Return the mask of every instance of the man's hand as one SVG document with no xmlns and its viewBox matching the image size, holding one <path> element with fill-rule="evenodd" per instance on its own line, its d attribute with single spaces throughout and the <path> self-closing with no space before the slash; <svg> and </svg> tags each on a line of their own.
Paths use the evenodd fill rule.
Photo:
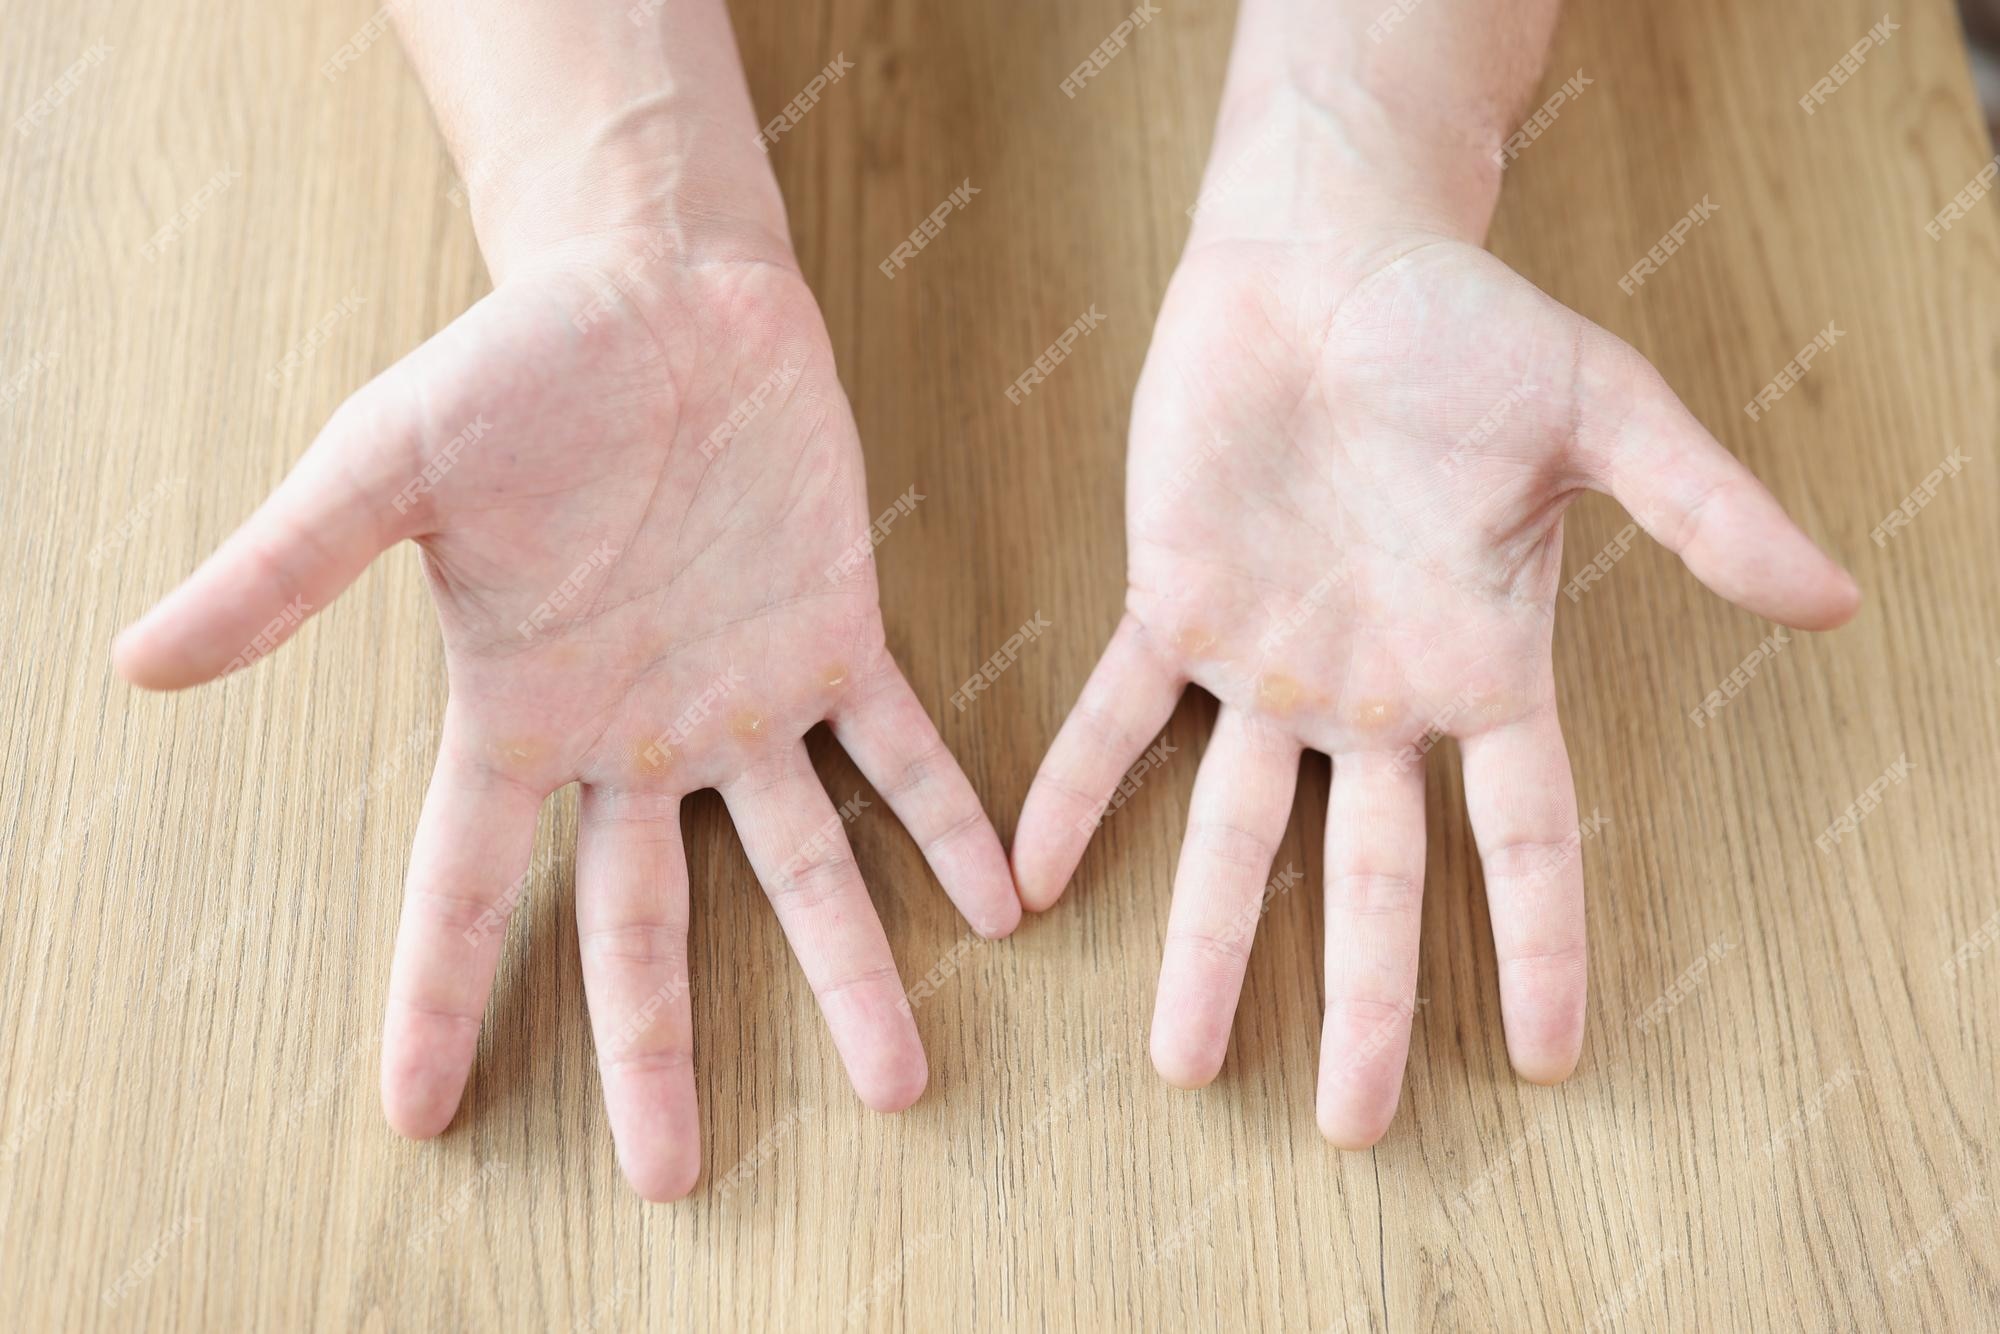
<svg viewBox="0 0 2000 1334">
<path fill-rule="evenodd" d="M 260 657 L 400 539 L 419 543 L 443 628 L 451 690 L 441 748 L 415 841 L 388 999 L 381 1087 L 388 1120 L 405 1135 L 436 1135 L 456 1111 L 544 797 L 570 780 L 582 785 L 576 897 L 585 978 L 610 1118 L 625 1174 L 648 1199 L 684 1196 L 700 1172 L 686 950 L 689 898 L 677 808 L 684 793 L 718 788 L 823 1010 L 857 1092 L 870 1108 L 899 1111 L 923 1092 L 927 1067 L 899 975 L 835 811 L 809 763 L 802 736 L 823 719 L 915 837 L 950 895 L 981 935 L 1005 936 L 1021 912 L 1001 847 L 973 792 L 885 648 L 859 442 L 815 302 L 792 261 L 767 182 L 750 223 L 709 232 L 715 208 L 666 209 L 682 173 L 667 172 L 612 224 L 581 231 L 552 224 L 552 208 L 579 206 L 566 188 L 548 210 L 522 194 L 481 208 L 482 241 L 507 260 L 497 290 L 346 403 L 285 483 L 201 569 L 119 639 L 114 657 L 127 680 L 161 690 L 193 685 Z M 626 131 L 660 131 L 654 103 L 586 137 L 621 162 L 562 160 L 532 179 L 635 181 L 650 156 Z M 755 154 L 745 98 L 736 150 Z"/>
<path fill-rule="evenodd" d="M 1583 887 L 1575 794 L 1556 714 L 1550 655 L 1564 508 L 1585 489 L 1609 493 L 1713 590 L 1756 613 L 1813 630 L 1843 623 L 1858 603 L 1857 587 L 1790 522 L 1770 494 L 1701 427 L 1639 353 L 1546 296 L 1468 239 L 1486 225 L 1480 204 L 1462 195 L 1372 203 L 1327 176 L 1288 176 L 1326 120 L 1323 108 L 1282 99 L 1235 142 L 1263 140 L 1265 200 L 1225 202 L 1198 227 L 1168 293 L 1134 402 L 1128 461 L 1128 611 L 1029 791 L 1013 851 L 1017 882 L 1029 909 L 1048 909 L 1074 872 L 1103 803 L 1193 681 L 1222 704 L 1196 783 L 1172 904 L 1151 1038 L 1154 1063 L 1172 1084 L 1202 1086 L 1220 1070 L 1275 849 L 1287 824 L 1302 749 L 1334 758 L 1325 853 L 1326 1005 L 1317 1119 L 1329 1140 L 1353 1148 L 1375 1143 L 1395 1113 L 1414 1009 L 1425 851 L 1424 754 L 1441 735 L 1461 741 L 1468 808 L 1484 865 L 1511 1061 L 1526 1079 L 1562 1080 L 1581 1053 L 1586 979 Z M 1319 227 L 1290 225 L 1328 197 L 1353 204 Z M 1326 150 L 1325 161 L 1352 162 L 1353 140 Z"/>
</svg>

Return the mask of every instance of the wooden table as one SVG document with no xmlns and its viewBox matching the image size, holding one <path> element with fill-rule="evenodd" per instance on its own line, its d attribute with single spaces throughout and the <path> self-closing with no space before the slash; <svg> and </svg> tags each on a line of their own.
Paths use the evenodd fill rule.
<svg viewBox="0 0 2000 1334">
<path fill-rule="evenodd" d="M 574 793 L 551 804 L 463 1112 L 440 1141 L 402 1143 L 377 1112 L 375 1044 L 403 869 L 444 701 L 440 647 L 411 550 L 394 553 L 272 660 L 222 686 L 169 697 L 134 694 L 109 674 L 108 639 L 246 515 L 345 394 L 477 298 L 487 281 L 419 88 L 386 34 L 329 80 L 325 64 L 371 22 L 371 0 L 303 5 L 21 1 L 0 44 L 8 132 L 0 138 L 0 440 L 5 440 L 4 915 L 0 915 L 0 1323 L 23 1330 L 657 1328 L 1437 1328 L 1962 1329 L 1996 1320 L 1994 1053 L 2000 1030 L 2000 615 L 1995 439 L 2000 233 L 1990 199 L 1933 239 L 1925 227 L 1990 158 L 1945 0 L 1899 5 L 1896 32 L 1810 117 L 1797 101 L 1882 14 L 1848 0 L 1571 5 L 1547 77 L 1595 82 L 1511 170 L 1493 247 L 1554 295 L 1632 340 L 1867 588 L 1860 619 L 1835 635 L 1794 637 L 1698 728 L 1689 717 L 1771 629 L 1707 596 L 1663 551 L 1641 544 L 1559 619 L 1557 673 L 1589 839 L 1593 1003 L 1583 1068 L 1561 1089 L 1525 1087 L 1506 1068 L 1480 880 L 1449 746 L 1433 765 L 1421 1007 L 1401 1117 L 1375 1152 L 1338 1154 L 1314 1130 L 1324 759 L 1311 759 L 1280 863 L 1305 873 L 1264 922 L 1224 1075 L 1198 1095 L 1169 1090 L 1147 1065 L 1144 1034 L 1193 764 L 1167 765 L 1101 833 L 1063 906 L 1005 943 L 966 951 L 918 1014 L 933 1087 L 910 1114 L 879 1118 L 853 1099 L 802 979 L 713 796 L 688 809 L 705 1185 L 683 1205 L 644 1207 L 621 1182 L 600 1107 L 570 912 Z M 1128 4 L 738 3 L 736 18 L 760 109 L 776 108 L 838 51 L 857 64 L 775 153 L 804 267 L 821 297 L 866 443 L 877 509 L 914 483 L 929 498 L 879 553 L 890 641 L 1007 835 L 1037 763 L 1120 610 L 1122 441 L 1131 388 L 1196 195 L 1232 19 L 1227 4 L 1171 5 L 1074 101 L 1056 87 Z M 963 930 L 894 820 L 871 813 L 853 834 L 907 981 L 953 954 Z M 882 282 L 874 262 L 965 177 L 982 190 L 906 281 Z M 1053 626 L 973 709 L 945 700 L 1005 633 L 1039 611 Z M 1107 323 L 1023 406 L 1002 389 L 1093 302 Z M 1741 406 L 1830 320 L 1844 336 L 1776 410 L 1753 422 Z M 1617 280 L 1701 199 L 1718 209 L 1633 296 Z M 1626 522 L 1595 499 L 1571 517 L 1572 570 Z M 1955 451 L 1969 460 L 1896 530 L 1870 536 Z M 1168 738 L 1199 753 L 1214 705 L 1190 696 Z M 834 746 L 814 746 L 836 800 L 866 787 Z M 1904 758 L 1853 832 L 1822 832 Z"/>
</svg>

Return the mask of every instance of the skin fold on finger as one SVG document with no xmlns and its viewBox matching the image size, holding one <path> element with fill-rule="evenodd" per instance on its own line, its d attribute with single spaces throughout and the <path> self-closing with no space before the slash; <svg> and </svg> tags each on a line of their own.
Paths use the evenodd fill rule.
<svg viewBox="0 0 2000 1334">
<path fill-rule="evenodd" d="M 1497 959 L 1502 1010 L 1511 1063 L 1522 1077 L 1536 1083 L 1556 1083 L 1571 1075 L 1581 1055 L 1588 984 L 1582 846 L 1571 768 L 1552 700 L 1522 720 L 1460 739 L 1468 814 L 1480 852 Z"/>
<path fill-rule="evenodd" d="M 384 1026 L 381 1091 L 385 1116 L 398 1133 L 422 1139 L 441 1133 L 456 1113 L 471 1066 L 480 1026 L 503 945 L 507 920 L 522 894 L 531 859 L 538 812 L 545 796 L 467 756 L 450 721 L 415 837 L 392 965 Z"/>
<path fill-rule="evenodd" d="M 1348 1150 L 1370 1147 L 1384 1135 L 1398 1107 L 1415 1011 L 1426 850 L 1423 759 L 1412 747 L 1395 752 L 1354 752 L 1335 757 L 1325 835 L 1325 968 L 1326 1002 L 1317 1102 L 1317 1123 L 1329 1142 Z"/>
<path fill-rule="evenodd" d="M 641 1197 L 658 1203 L 682 1198 L 692 1190 L 700 1174 L 701 1143 L 693 1064 L 693 1036 L 688 963 L 689 892 L 676 795 L 584 786 L 579 807 L 576 908 L 582 967 L 608 1115 L 622 1170 Z"/>
<path fill-rule="evenodd" d="M 1061 896 L 1121 779 L 1170 718 L 1185 683 L 1134 616 L 1126 614 L 1043 761 L 1024 802 L 1012 850 L 1014 876 L 1024 905 L 1031 911 L 1045 911 Z"/>
<path fill-rule="evenodd" d="M 855 865 L 841 818 L 821 786 L 802 743 L 794 742 L 785 752 L 721 789 L 747 854 L 815 994 L 856 1092 L 867 1106 L 883 1112 L 901 1111 L 922 1096 L 928 1069 L 912 1011 L 879 920 Z"/>
<path fill-rule="evenodd" d="M 1845 624 L 1857 611 L 1861 595 L 1856 581 L 1794 523 L 1764 485 L 1705 429 L 1641 355 L 1599 330 L 1594 341 L 1607 349 L 1585 363 L 1583 428 L 1576 443 L 1588 484 L 1615 497 L 1644 530 L 1682 558 L 1690 572 L 1714 592 L 1748 611 L 1799 629 L 1826 630 Z"/>
<path fill-rule="evenodd" d="M 979 798 L 895 663 L 884 654 L 869 679 L 856 682 L 856 695 L 844 700 L 828 720 L 836 737 L 914 839 L 949 896 L 976 931 L 988 940 L 1007 936 L 1020 922 L 1021 908 L 1005 853 Z"/>
<path fill-rule="evenodd" d="M 1151 1031 L 1151 1058 L 1162 1077 L 1179 1088 L 1198 1088 L 1212 1081 L 1222 1066 L 1273 859 L 1289 820 L 1301 753 L 1299 745 L 1243 711 L 1224 706 L 1198 773 L 1175 881 Z"/>
</svg>

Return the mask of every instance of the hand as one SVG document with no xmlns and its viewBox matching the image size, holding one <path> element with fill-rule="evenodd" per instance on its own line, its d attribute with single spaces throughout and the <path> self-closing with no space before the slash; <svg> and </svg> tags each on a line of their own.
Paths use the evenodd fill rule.
<svg viewBox="0 0 2000 1334">
<path fill-rule="evenodd" d="M 1078 865 L 1095 814 L 1193 681 L 1222 703 L 1198 776 L 1174 889 L 1151 1038 L 1153 1062 L 1171 1084 L 1200 1087 L 1219 1072 L 1273 855 L 1287 823 L 1302 748 L 1334 758 L 1325 852 L 1326 1004 L 1317 1121 L 1334 1144 L 1363 1148 L 1383 1135 L 1397 1104 L 1415 999 L 1425 848 L 1423 754 L 1440 734 L 1459 738 L 1470 818 L 1482 856 L 1511 1062 L 1524 1078 L 1548 1083 L 1568 1076 L 1581 1052 L 1586 981 L 1584 906 L 1576 801 L 1556 714 L 1550 652 L 1564 508 L 1584 489 L 1608 492 L 1715 592 L 1752 611 L 1809 630 L 1839 625 L 1856 609 L 1858 588 L 1789 521 L 1771 495 L 1701 427 L 1638 352 L 1550 299 L 1479 247 L 1421 230 L 1390 230 L 1371 237 L 1301 242 L 1215 240 L 1192 247 L 1170 286 L 1133 406 L 1128 477 L 1128 611 L 1034 781 L 1020 821 L 1013 862 L 1025 905 L 1048 909 Z"/>
<path fill-rule="evenodd" d="M 688 885 L 677 812 L 684 793 L 718 788 L 820 1003 L 856 1090 L 870 1108 L 899 1111 L 923 1092 L 926 1061 L 884 934 L 801 736 L 823 719 L 915 837 L 948 892 L 981 935 L 1007 935 L 1020 912 L 1002 850 L 975 796 L 883 645 L 859 441 L 813 298 L 788 256 L 765 246 L 691 257 L 664 231 L 596 236 L 514 264 L 495 292 L 344 405 L 286 482 L 198 572 L 118 640 L 117 668 L 132 683 L 164 690 L 194 685 L 266 652 L 401 538 L 418 542 L 442 625 L 451 691 L 437 764 L 416 835 L 386 1011 L 382 1091 L 388 1121 L 411 1137 L 439 1134 L 456 1111 L 544 797 L 568 781 L 581 781 L 576 913 L 608 1112 L 624 1171 L 641 1194 L 657 1201 L 687 1194 L 700 1170 L 687 971 Z"/>
</svg>

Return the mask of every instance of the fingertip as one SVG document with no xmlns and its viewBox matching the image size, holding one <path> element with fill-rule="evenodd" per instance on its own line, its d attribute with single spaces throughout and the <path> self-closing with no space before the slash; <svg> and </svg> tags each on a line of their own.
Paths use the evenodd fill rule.
<svg viewBox="0 0 2000 1334">
<path fill-rule="evenodd" d="M 1007 938 L 1018 928 L 1023 919 L 1023 911 L 1018 888 L 1010 876 L 1008 895 L 997 896 L 992 916 L 983 921 L 971 923 L 976 933 L 986 940 L 995 941 Z"/>
<path fill-rule="evenodd" d="M 113 669 L 120 678 L 133 687 L 158 692 L 180 691 L 207 683 L 229 673 L 237 664 L 216 664 L 212 659 L 206 662 L 200 644 L 187 640 L 186 633 L 177 623 L 181 615 L 177 610 L 163 616 L 159 606 L 120 631 L 112 640 L 111 655 Z"/>
<path fill-rule="evenodd" d="M 1857 613 L 1863 601 L 1863 591 L 1858 581 L 1852 573 L 1843 568 L 1837 567 L 1839 578 L 1836 594 L 1835 625 L 1844 624 Z"/>
<path fill-rule="evenodd" d="M 884 1114 L 900 1113 L 918 1102 L 927 1088 L 928 1078 L 927 1059 L 919 1047 L 913 1057 L 888 1063 L 882 1068 L 868 1073 L 854 1072 L 854 1086 L 862 1102 L 873 1111 Z"/>
<path fill-rule="evenodd" d="M 455 1094 L 447 1094 L 442 1090 L 395 1083 L 386 1075 L 381 1093 L 385 1119 L 396 1134 L 414 1141 L 428 1140 L 442 1134 L 449 1126 L 455 1115 L 458 1100 Z"/>
<path fill-rule="evenodd" d="M 1861 587 L 1849 571 L 1833 565 L 1822 594 L 1792 624 L 1793 628 L 1815 632 L 1833 630 L 1845 625 L 1857 614 L 1863 599 Z"/>
<path fill-rule="evenodd" d="M 1054 908 L 1060 900 L 1064 891 L 1064 886 L 1057 885 L 1051 888 L 1047 887 L 1030 888 L 1024 885 L 1021 891 L 1023 907 L 1026 911 L 1038 914 L 1046 913 Z"/>
<path fill-rule="evenodd" d="M 920 1100 L 928 1085 L 928 1060 L 915 1026 L 913 1010 L 905 998 L 898 995 L 900 1014 L 881 1016 L 860 1031 L 840 1024 L 835 1027 L 836 1042 L 855 1092 L 864 1105 L 877 1113 L 892 1114 L 905 1110 Z"/>
<path fill-rule="evenodd" d="M 680 1051 L 667 1050 L 651 1055 L 600 1063 L 605 1103 L 620 1171 L 637 1195 L 650 1203 L 667 1203 L 687 1197 L 700 1177 L 702 1139 L 694 1091 L 692 1057 Z"/>
<path fill-rule="evenodd" d="M 1218 1076 L 1223 1062 L 1221 1056 L 1201 1049 L 1198 1045 L 1173 1034 L 1156 1023 L 1150 1043 L 1150 1056 L 1155 1069 L 1164 1081 L 1174 1088 L 1191 1091 L 1206 1087 Z"/>
<path fill-rule="evenodd" d="M 1510 1062 L 1517 1075 L 1526 1082 L 1540 1086 L 1553 1086 L 1564 1082 L 1572 1076 L 1580 1062 L 1581 1050 L 1573 1050 L 1566 1053 L 1559 1051 L 1510 1052 Z"/>
<path fill-rule="evenodd" d="M 1584 1043 L 1588 1002 L 1580 962 L 1558 976 L 1544 975 L 1529 961 L 1503 961 L 1501 992 L 1504 1036 L 1510 1064 L 1521 1080 L 1538 1085 L 1553 1085 L 1568 1079 L 1579 1064 Z"/>
<path fill-rule="evenodd" d="M 128 684 L 135 686 L 144 685 L 133 634 L 135 626 L 128 626 L 115 635 L 110 647 L 110 657 L 114 672 Z"/>
<path fill-rule="evenodd" d="M 137 688 L 160 691 L 176 689 L 188 683 L 167 667 L 154 647 L 150 644 L 144 620 L 128 626 L 114 638 L 111 648 L 111 658 L 114 672 L 128 684 Z"/>
<path fill-rule="evenodd" d="M 1791 628 L 1812 632 L 1833 630 L 1849 622 L 1859 609 L 1863 595 L 1857 579 L 1779 512 L 1775 522 L 1784 524 L 1784 530 L 1756 552 L 1739 557 L 1738 581 L 1742 584 L 1730 600 Z"/>
<path fill-rule="evenodd" d="M 1010 936 L 1021 924 L 1023 913 L 1019 889 L 1011 864 L 997 835 L 989 826 L 977 864 L 970 868 L 947 868 L 953 871 L 951 878 L 939 874 L 948 896 L 959 906 L 961 914 L 979 937 L 987 941 L 997 941 Z"/>
<path fill-rule="evenodd" d="M 1323 1034 L 1315 1119 L 1324 1138 L 1337 1149 L 1350 1150 L 1370 1149 L 1384 1137 L 1399 1108 L 1405 1058 L 1400 1051 L 1383 1050 L 1357 1057 L 1354 1033 L 1331 1020 Z M 1363 1052 L 1379 1044 L 1378 1027 L 1359 1040 Z"/>
<path fill-rule="evenodd" d="M 1334 1148 L 1344 1151 L 1363 1151 L 1375 1147 L 1385 1135 L 1393 1118 L 1394 1104 L 1385 1112 L 1357 1108 L 1332 1093 L 1324 1092 L 1319 1098 L 1316 1119 L 1322 1137 Z"/>
<path fill-rule="evenodd" d="M 456 1068 L 452 1053 L 440 1046 L 427 1045 L 424 1036 L 397 1032 L 393 1027 L 385 1035 L 380 1077 L 380 1095 L 385 1118 L 396 1133 L 411 1140 L 426 1140 L 445 1132 L 457 1113 L 469 1073 L 470 1052 L 463 1068 Z"/>
<path fill-rule="evenodd" d="M 1776 496 L 1693 416 L 1651 365 L 1627 344 L 1611 339 L 1612 370 L 1603 376 L 1596 411 L 1618 426 L 1593 449 L 1595 488 L 1611 493 L 1643 529 L 1680 556 L 1692 573 L 1719 596 L 1762 617 L 1802 630 L 1831 630 L 1851 619 L 1861 602 L 1859 585 L 1792 519 Z"/>
<path fill-rule="evenodd" d="M 1507 1037 L 1510 1065 L 1521 1079 L 1535 1085 L 1548 1086 L 1562 1083 L 1574 1073 L 1580 1062 L 1582 1049 L 1582 1018 L 1579 1013 L 1572 1021 L 1551 1018 L 1543 1024 L 1541 1032 L 1527 1033 L 1517 1031 L 1525 1025 L 1517 1019 Z"/>
<path fill-rule="evenodd" d="M 1028 911 L 1038 913 L 1047 912 L 1060 899 L 1066 887 L 1066 879 L 1039 864 L 1032 855 L 1026 855 L 1017 847 L 1010 861 L 1016 889 L 1021 905 Z"/>
<path fill-rule="evenodd" d="M 700 1178 L 700 1150 L 698 1141 L 684 1139 L 659 1145 L 656 1150 L 628 1157 L 621 1148 L 619 1156 L 621 1171 L 634 1191 L 647 1203 L 670 1204 L 684 1199 L 692 1193 Z"/>
<path fill-rule="evenodd" d="M 1798 526 L 1769 492 L 1746 474 L 1743 482 L 1722 490 L 1718 498 L 1702 509 L 1680 554 L 1690 570 L 1714 592 L 1748 611 L 1792 628 L 1808 631 L 1832 630 L 1852 620 L 1863 597 L 1858 582 Z"/>
</svg>

